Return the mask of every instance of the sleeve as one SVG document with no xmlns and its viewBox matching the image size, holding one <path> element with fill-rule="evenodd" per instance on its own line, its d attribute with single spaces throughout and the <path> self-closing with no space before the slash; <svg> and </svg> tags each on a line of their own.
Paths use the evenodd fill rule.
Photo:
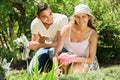
<svg viewBox="0 0 120 80">
<path fill-rule="evenodd" d="M 38 34 L 39 30 L 39 26 L 37 25 L 38 24 L 33 21 L 31 24 L 31 33 L 34 34 Z"/>
<path fill-rule="evenodd" d="M 57 30 L 61 31 L 64 26 L 68 23 L 68 19 L 67 16 L 63 15 L 59 22 L 59 29 Z"/>
</svg>

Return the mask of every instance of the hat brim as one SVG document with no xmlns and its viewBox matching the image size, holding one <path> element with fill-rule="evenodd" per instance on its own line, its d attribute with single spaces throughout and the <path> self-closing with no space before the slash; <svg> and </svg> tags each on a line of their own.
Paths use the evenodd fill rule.
<svg viewBox="0 0 120 80">
<path fill-rule="evenodd" d="M 70 18 L 71 19 L 73 19 L 75 15 L 82 13 L 84 13 L 90 15 L 93 20 L 95 19 L 95 15 L 94 17 L 91 13 L 85 12 L 76 12 L 78 13 L 74 13 Z"/>
</svg>

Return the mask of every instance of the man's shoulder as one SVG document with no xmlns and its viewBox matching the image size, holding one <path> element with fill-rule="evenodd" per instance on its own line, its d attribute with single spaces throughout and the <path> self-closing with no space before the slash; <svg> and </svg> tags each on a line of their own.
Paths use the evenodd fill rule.
<svg viewBox="0 0 120 80">
<path fill-rule="evenodd" d="M 40 25 L 41 22 L 37 17 L 33 19 L 31 23 L 32 24 L 34 25 L 39 23 Z"/>
<path fill-rule="evenodd" d="M 53 13 L 54 17 L 57 18 L 66 18 L 68 17 L 64 14 L 57 13 Z"/>
<path fill-rule="evenodd" d="M 32 22 L 38 22 L 38 18 L 37 17 L 33 19 Z"/>
<path fill-rule="evenodd" d="M 68 17 L 66 15 L 58 13 L 55 13 L 53 14 L 54 18 L 53 20 L 59 22 L 68 22 Z"/>
</svg>

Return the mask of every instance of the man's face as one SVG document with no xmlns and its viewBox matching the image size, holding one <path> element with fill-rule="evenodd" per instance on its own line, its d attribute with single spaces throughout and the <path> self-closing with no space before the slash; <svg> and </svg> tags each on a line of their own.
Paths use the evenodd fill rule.
<svg viewBox="0 0 120 80">
<path fill-rule="evenodd" d="M 38 17 L 43 23 L 44 24 L 48 24 L 49 25 L 53 23 L 53 16 L 52 12 L 50 8 L 47 8 L 47 9 L 41 12 Z"/>
</svg>

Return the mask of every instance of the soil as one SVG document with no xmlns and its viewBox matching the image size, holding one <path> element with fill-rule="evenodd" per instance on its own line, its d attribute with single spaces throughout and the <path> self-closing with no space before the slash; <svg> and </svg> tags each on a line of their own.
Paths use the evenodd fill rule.
<svg viewBox="0 0 120 80">
<path fill-rule="evenodd" d="M 25 69 L 27 69 L 27 60 L 16 60 L 18 61 L 13 61 L 13 62 L 10 67 L 12 69 L 20 70 Z M 31 60 L 28 60 L 28 64 L 30 61 Z"/>
</svg>

